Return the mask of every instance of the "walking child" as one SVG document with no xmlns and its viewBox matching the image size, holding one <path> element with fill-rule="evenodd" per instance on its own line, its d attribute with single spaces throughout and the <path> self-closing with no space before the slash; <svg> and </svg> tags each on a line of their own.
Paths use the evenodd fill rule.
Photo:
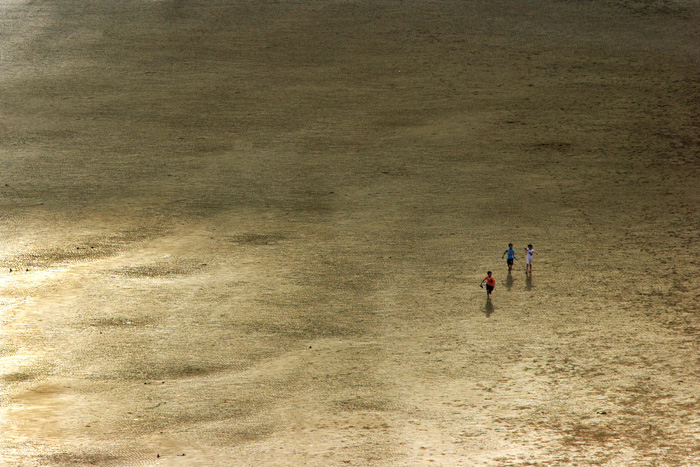
<svg viewBox="0 0 700 467">
<path fill-rule="evenodd" d="M 513 248 L 513 244 L 509 242 L 508 247 L 509 248 L 505 250 L 502 256 L 502 260 L 506 254 L 508 255 L 506 261 L 507 259 L 508 270 L 509 274 L 511 273 L 513 265 L 515 259 L 515 252 Z"/>
<path fill-rule="evenodd" d="M 492 275 L 492 271 L 488 271 L 486 276 L 482 281 L 480 285 L 482 289 L 486 284 L 487 300 L 489 300 L 493 291 L 495 287 L 495 279 Z"/>
<path fill-rule="evenodd" d="M 532 244 L 528 244 L 527 248 L 525 249 L 526 251 L 526 273 L 532 273 L 532 267 L 533 257 L 535 253 L 535 251 Z"/>
</svg>

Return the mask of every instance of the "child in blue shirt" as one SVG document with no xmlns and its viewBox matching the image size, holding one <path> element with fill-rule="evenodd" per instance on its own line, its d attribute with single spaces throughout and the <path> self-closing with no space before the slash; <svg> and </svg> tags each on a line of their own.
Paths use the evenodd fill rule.
<svg viewBox="0 0 700 467">
<path fill-rule="evenodd" d="M 502 260 L 507 253 L 508 257 L 507 255 L 508 272 L 511 273 L 512 267 L 515 259 L 515 252 L 513 248 L 513 244 L 509 242 L 508 247 L 509 248 L 505 250 L 502 256 Z"/>
</svg>

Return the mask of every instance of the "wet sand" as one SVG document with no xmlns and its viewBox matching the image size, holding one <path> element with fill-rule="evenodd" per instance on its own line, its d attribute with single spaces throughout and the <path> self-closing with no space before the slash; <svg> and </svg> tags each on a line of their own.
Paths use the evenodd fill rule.
<svg viewBox="0 0 700 467">
<path fill-rule="evenodd" d="M 39 466 L 687 466 L 700 464 L 698 267 L 699 241 L 700 8 L 690 1 L 223 2 L 139 1 L 110 2 L 0 0 L 1 211 L 0 296 L 0 466 Z M 490 303 L 478 285 L 488 269 L 498 283 Z M 524 247 L 531 242 L 536 250 L 533 275 L 524 274 Z M 501 253 L 514 242 L 518 260 L 510 277 Z"/>
</svg>

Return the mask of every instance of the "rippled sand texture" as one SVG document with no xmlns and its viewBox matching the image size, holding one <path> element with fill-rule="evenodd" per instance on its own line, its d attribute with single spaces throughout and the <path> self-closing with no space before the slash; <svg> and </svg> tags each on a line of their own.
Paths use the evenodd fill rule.
<svg viewBox="0 0 700 467">
<path fill-rule="evenodd" d="M 15 466 L 563 466 L 688 466 L 700 464 L 699 338 L 700 170 L 700 7 L 694 1 L 498 1 L 176 1 L 0 0 L 0 239 L 0 465 Z M 510 278 L 500 254 L 513 241 L 519 258 Z M 490 269 L 498 283 L 491 303 L 477 284 Z M 531 242 L 536 251 L 533 276 L 524 275 L 523 248 Z"/>
</svg>

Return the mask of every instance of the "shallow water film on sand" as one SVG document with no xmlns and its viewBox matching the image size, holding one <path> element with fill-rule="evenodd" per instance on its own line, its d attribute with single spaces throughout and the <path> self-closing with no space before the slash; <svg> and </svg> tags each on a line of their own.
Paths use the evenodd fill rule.
<svg viewBox="0 0 700 467">
<path fill-rule="evenodd" d="M 22 467 L 109 466 L 691 466 L 700 464 L 698 266 L 699 243 L 700 7 L 691 1 L 201 1 L 0 1 L 0 232 L 0 465 Z M 496 282 L 490 301 L 479 284 L 489 270 Z M 525 274 L 526 245 L 534 246 L 532 273 Z M 516 256 L 510 274 L 503 254 L 511 242 Z"/>
</svg>

